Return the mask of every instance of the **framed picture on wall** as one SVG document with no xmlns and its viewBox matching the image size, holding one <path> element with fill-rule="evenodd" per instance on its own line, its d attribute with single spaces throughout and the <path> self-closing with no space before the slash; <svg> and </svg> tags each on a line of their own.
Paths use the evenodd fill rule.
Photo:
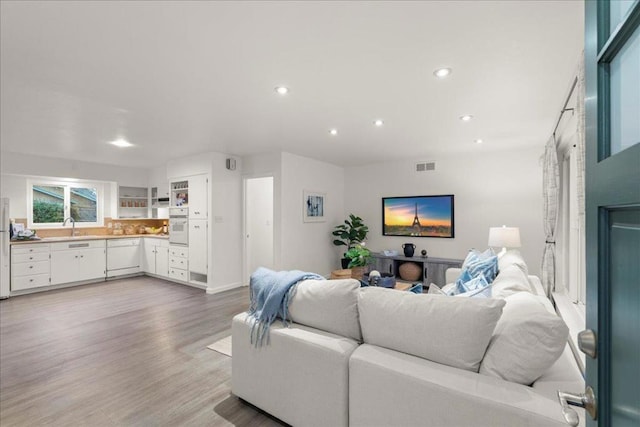
<svg viewBox="0 0 640 427">
<path fill-rule="evenodd" d="M 326 193 L 314 191 L 304 190 L 303 193 L 303 222 L 325 222 L 325 209 Z"/>
</svg>

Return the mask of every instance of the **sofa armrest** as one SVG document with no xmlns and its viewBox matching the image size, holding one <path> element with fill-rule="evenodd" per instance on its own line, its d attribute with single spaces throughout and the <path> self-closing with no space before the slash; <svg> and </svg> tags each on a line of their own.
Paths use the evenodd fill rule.
<svg viewBox="0 0 640 427">
<path fill-rule="evenodd" d="M 462 269 L 460 268 L 448 268 L 445 273 L 446 283 L 447 284 L 455 282 L 461 273 Z"/>
<path fill-rule="evenodd" d="M 234 317 L 232 321 L 232 393 L 237 396 L 291 425 L 297 426 L 322 427 L 329 426 L 344 427 L 348 426 L 348 368 L 349 358 L 359 344 L 354 340 L 302 325 L 290 323 L 289 327 L 283 327 L 279 319 L 270 326 L 269 342 L 261 346 L 252 345 L 250 339 L 252 324 L 245 312 Z"/>
<path fill-rule="evenodd" d="M 410 355 L 363 343 L 353 354 L 350 361 L 349 396 L 350 426 L 407 426 L 420 425 L 424 426 L 493 427 L 503 426 L 536 427 L 567 427 L 558 400 L 551 399 L 537 392 L 530 387 L 443 365 Z M 578 410 L 582 426 L 584 422 L 584 410 Z"/>
</svg>

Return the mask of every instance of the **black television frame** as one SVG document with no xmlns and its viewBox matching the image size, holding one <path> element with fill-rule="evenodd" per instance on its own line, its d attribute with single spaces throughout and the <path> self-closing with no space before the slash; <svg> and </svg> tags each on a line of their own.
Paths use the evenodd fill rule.
<svg viewBox="0 0 640 427">
<path fill-rule="evenodd" d="M 441 195 L 434 195 L 412 196 L 406 196 L 384 197 L 382 199 L 382 236 L 399 237 L 410 237 L 449 238 L 455 238 L 455 211 L 454 209 L 455 205 L 454 200 L 455 198 L 453 194 L 445 194 Z M 394 234 L 387 234 L 385 227 L 385 201 L 395 199 L 419 199 L 440 198 L 444 197 L 449 198 L 450 206 L 450 210 L 451 232 L 449 236 L 429 235 Z"/>
</svg>

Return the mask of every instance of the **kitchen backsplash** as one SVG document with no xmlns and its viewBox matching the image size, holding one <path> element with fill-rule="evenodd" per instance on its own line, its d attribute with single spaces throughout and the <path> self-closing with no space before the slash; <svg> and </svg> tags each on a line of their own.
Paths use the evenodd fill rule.
<svg viewBox="0 0 640 427">
<path fill-rule="evenodd" d="M 123 227 L 126 225 L 131 225 L 137 229 L 139 226 L 154 227 L 161 227 L 168 224 L 168 219 L 114 219 L 107 217 L 104 220 L 105 227 L 75 227 L 76 235 L 109 235 L 109 224 L 112 223 L 112 230 L 115 223 L 120 223 Z M 60 237 L 69 236 L 70 232 L 70 227 L 68 226 L 64 228 L 36 228 L 31 229 L 36 231 L 36 235 L 40 237 Z M 27 227 L 27 218 L 16 218 L 15 223 L 23 224 L 26 229 Z M 137 231 L 135 234 L 139 234 Z"/>
</svg>

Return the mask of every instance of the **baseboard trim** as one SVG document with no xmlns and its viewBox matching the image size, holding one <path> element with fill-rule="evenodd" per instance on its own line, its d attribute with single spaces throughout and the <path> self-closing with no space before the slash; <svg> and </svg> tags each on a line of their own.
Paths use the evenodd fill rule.
<svg viewBox="0 0 640 427">
<path fill-rule="evenodd" d="M 207 287 L 206 289 L 206 293 L 209 294 L 214 294 L 218 293 L 237 288 L 243 286 L 243 282 L 238 282 L 234 283 L 217 287 Z"/>
</svg>

